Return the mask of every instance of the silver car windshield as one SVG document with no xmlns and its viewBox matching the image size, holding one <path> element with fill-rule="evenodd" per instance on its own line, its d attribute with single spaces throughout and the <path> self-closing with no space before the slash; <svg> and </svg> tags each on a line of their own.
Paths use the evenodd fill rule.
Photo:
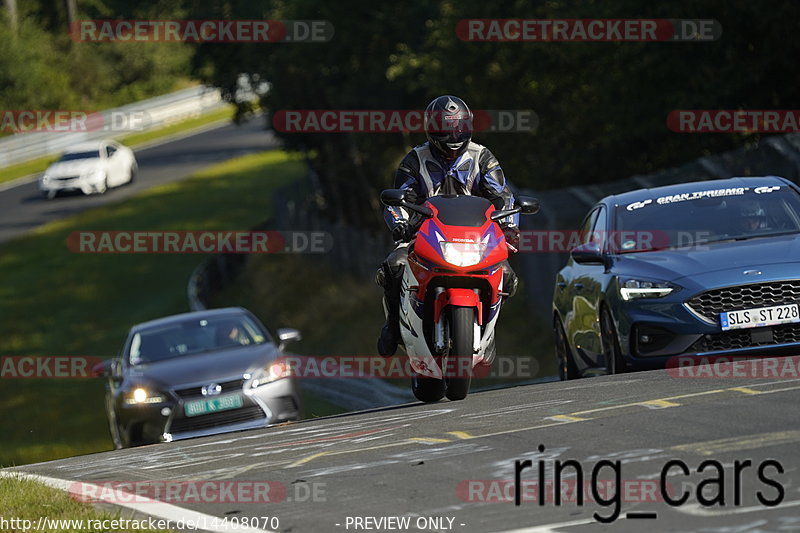
<svg viewBox="0 0 800 533">
<path fill-rule="evenodd" d="M 270 340 L 253 321 L 244 316 L 235 316 L 204 319 L 195 319 L 165 326 L 150 328 L 136 333 L 131 340 L 127 359 L 132 366 L 196 354 L 266 343 Z"/>
</svg>

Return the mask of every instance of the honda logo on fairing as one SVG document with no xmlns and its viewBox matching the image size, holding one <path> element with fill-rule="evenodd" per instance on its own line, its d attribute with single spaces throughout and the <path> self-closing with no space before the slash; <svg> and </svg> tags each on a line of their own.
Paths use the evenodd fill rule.
<svg viewBox="0 0 800 533">
<path fill-rule="evenodd" d="M 201 392 L 203 396 L 215 396 L 220 394 L 222 390 L 222 386 L 216 383 L 212 383 L 202 387 Z"/>
</svg>

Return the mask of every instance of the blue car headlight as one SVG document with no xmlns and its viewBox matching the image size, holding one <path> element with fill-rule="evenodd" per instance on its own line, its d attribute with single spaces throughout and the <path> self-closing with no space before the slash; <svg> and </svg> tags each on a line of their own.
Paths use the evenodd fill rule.
<svg viewBox="0 0 800 533">
<path fill-rule="evenodd" d="M 619 278 L 619 289 L 620 295 L 624 301 L 628 301 L 641 298 L 660 298 L 665 296 L 680 288 L 675 285 L 664 281 L 630 278 Z"/>
</svg>

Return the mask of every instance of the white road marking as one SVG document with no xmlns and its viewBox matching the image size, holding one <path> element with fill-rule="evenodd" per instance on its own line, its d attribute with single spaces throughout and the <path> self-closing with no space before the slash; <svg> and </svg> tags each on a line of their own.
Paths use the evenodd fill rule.
<svg viewBox="0 0 800 533">
<path fill-rule="evenodd" d="M 497 533 L 557 533 L 557 530 L 561 528 L 592 524 L 592 523 L 597 524 L 596 520 L 592 518 L 548 524 L 544 525 L 523 527 L 518 529 L 498 531 Z"/>
<path fill-rule="evenodd" d="M 137 502 L 125 502 L 131 495 L 122 491 L 110 490 L 84 482 L 80 482 L 83 490 L 92 487 L 97 487 L 95 494 L 101 494 L 97 499 L 116 506 L 128 508 L 152 517 L 168 520 L 175 524 L 179 521 L 186 523 L 191 521 L 197 524 L 204 524 L 201 530 L 217 532 L 277 533 L 273 531 L 249 527 L 244 527 L 239 523 L 226 522 L 224 527 L 218 524 L 214 527 L 215 519 L 218 523 L 221 518 L 150 499 L 143 496 L 137 496 Z M 0 471 L 0 477 L 11 478 L 20 478 L 39 482 L 53 488 L 70 493 L 74 486 L 78 482 L 15 471 Z"/>
<path fill-rule="evenodd" d="M 800 499 L 788 502 L 781 502 L 778 506 L 770 507 L 762 505 L 717 510 L 704 507 L 699 504 L 689 504 L 674 508 L 683 513 L 695 516 L 712 517 L 747 513 L 763 511 L 782 510 L 788 507 L 800 506 Z"/>
</svg>

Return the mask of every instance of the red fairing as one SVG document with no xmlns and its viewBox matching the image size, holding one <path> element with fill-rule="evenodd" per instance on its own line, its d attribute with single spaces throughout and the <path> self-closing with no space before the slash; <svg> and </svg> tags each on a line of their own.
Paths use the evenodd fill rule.
<svg viewBox="0 0 800 533">
<path fill-rule="evenodd" d="M 441 312 L 446 306 L 451 305 L 462 307 L 477 307 L 478 312 L 477 316 L 479 325 L 483 325 L 483 307 L 479 297 L 475 292 L 470 289 L 464 289 L 452 288 L 440 293 L 435 303 L 434 310 L 434 322 L 438 324 Z"/>
<path fill-rule="evenodd" d="M 424 204 L 434 212 L 433 217 L 423 222 L 414 241 L 408 264 L 419 284 L 415 296 L 418 301 L 423 301 L 430 281 L 434 277 L 463 277 L 485 279 L 491 287 L 490 304 L 495 305 L 499 299 L 499 288 L 503 275 L 503 271 L 498 264 L 508 258 L 508 251 L 503 234 L 499 226 L 489 218 L 495 207 L 491 206 L 486 210 L 486 221 L 481 227 L 470 227 L 446 225 L 439 220 L 437 208 L 429 203 Z M 488 238 L 487 248 L 479 263 L 464 267 L 451 264 L 445 261 L 439 242 L 482 242 Z M 436 303 L 435 320 L 438 321 L 439 313 L 447 304 L 439 304 L 445 296 L 440 296 Z M 467 290 L 473 297 L 464 296 L 479 304 L 469 304 L 477 307 L 481 302 L 472 290 Z M 479 318 L 481 325 L 485 318 L 481 312 Z"/>
</svg>

